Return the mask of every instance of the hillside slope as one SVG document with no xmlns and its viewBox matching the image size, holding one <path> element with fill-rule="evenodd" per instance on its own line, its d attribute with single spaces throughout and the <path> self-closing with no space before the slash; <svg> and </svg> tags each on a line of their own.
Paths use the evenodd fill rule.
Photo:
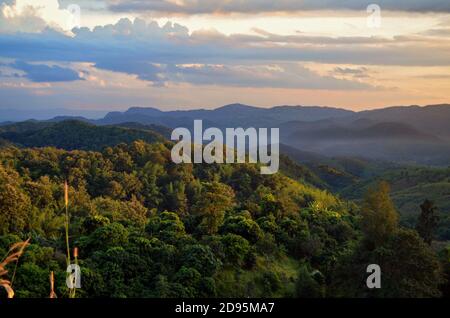
<svg viewBox="0 0 450 318">
<path fill-rule="evenodd" d="M 443 240 L 450 240 L 450 168 L 409 167 L 404 167 L 387 171 L 375 177 L 362 180 L 341 190 L 340 193 L 344 198 L 354 200 L 361 200 L 365 192 L 371 187 L 381 180 L 389 182 L 391 186 L 391 196 L 402 217 L 403 222 L 413 228 L 420 211 L 420 205 L 427 199 L 433 201 L 435 205 L 438 209 L 441 217 L 438 237 Z"/>
<path fill-rule="evenodd" d="M 100 150 L 104 147 L 109 146 L 114 146 L 120 143 L 129 143 L 138 140 L 142 140 L 150 143 L 159 141 L 162 142 L 166 139 L 161 135 L 151 130 L 147 126 L 140 129 L 122 127 L 104 126 L 97 126 L 81 121 L 69 120 L 55 123 L 45 122 L 27 122 L 1 127 L 0 132 L 0 138 L 25 147 L 43 147 L 47 146 L 70 150 L 76 149 L 87 150 Z"/>
</svg>

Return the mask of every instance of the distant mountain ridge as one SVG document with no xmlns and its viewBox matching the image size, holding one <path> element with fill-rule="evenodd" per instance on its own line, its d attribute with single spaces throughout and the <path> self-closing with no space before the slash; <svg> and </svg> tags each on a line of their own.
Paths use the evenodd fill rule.
<svg viewBox="0 0 450 318">
<path fill-rule="evenodd" d="M 287 125 L 292 125 L 296 120 L 305 123 L 324 124 L 320 121 L 332 121 L 337 124 L 346 125 L 352 124 L 361 128 L 367 128 L 371 125 L 387 122 L 403 124 L 421 131 L 425 134 L 450 139 L 450 104 L 423 106 L 398 106 L 358 112 L 337 108 L 313 106 L 278 106 L 271 108 L 262 108 L 241 104 L 231 104 L 212 110 L 201 109 L 191 110 L 163 111 L 156 108 L 149 108 L 133 107 L 124 112 L 110 112 L 102 119 L 94 121 L 98 124 L 116 124 L 126 122 L 136 122 L 144 124 L 158 124 L 173 128 L 182 126 L 189 127 L 194 119 L 202 119 L 207 125 L 221 128 L 228 127 L 278 127 L 283 128 Z"/>
<path fill-rule="evenodd" d="M 192 130 L 194 119 L 202 119 L 204 127 L 216 127 L 223 129 L 230 127 L 280 128 L 281 143 L 305 151 L 327 156 L 361 156 L 371 159 L 401 162 L 444 165 L 450 162 L 450 105 L 412 106 L 396 107 L 358 112 L 328 107 L 302 106 L 279 106 L 271 108 L 261 108 L 240 104 L 232 104 L 211 110 L 200 109 L 194 110 L 164 111 L 153 108 L 144 108 L 134 107 L 122 113 L 118 112 L 110 113 L 103 119 L 96 121 L 97 124 L 118 124 L 122 122 L 137 122 L 143 124 L 156 124 L 173 128 L 184 127 Z"/>
<path fill-rule="evenodd" d="M 366 127 L 351 127 L 349 128 L 331 124 L 325 128 L 312 128 L 306 129 L 303 127 L 291 135 L 290 138 L 304 139 L 311 142 L 323 139 L 334 140 L 359 140 L 364 139 L 369 140 L 373 140 L 386 138 L 399 140 L 400 139 L 409 139 L 413 138 L 418 141 L 434 141 L 438 142 L 439 138 L 433 135 L 422 132 L 411 126 L 403 123 L 387 122 L 379 123 L 371 124 Z"/>
<path fill-rule="evenodd" d="M 153 108 L 145 108 L 133 107 L 124 112 L 113 112 L 109 113 L 102 119 L 96 122 L 100 124 L 115 124 L 123 122 L 136 122 L 146 124 L 162 124 L 174 128 L 187 121 L 191 122 L 195 119 L 201 119 L 209 124 L 207 125 L 221 128 L 241 126 L 246 127 L 272 127 L 296 118 L 304 118 L 309 121 L 319 120 L 333 117 L 340 118 L 353 114 L 353 112 L 341 109 L 325 107 L 303 106 L 280 106 L 272 108 L 260 108 L 252 106 L 240 104 L 231 104 L 212 110 L 201 109 L 193 110 L 163 111 Z"/>
<path fill-rule="evenodd" d="M 380 122 L 390 121 L 391 122 L 400 122 L 405 123 L 425 132 L 450 139 L 450 104 L 441 104 L 439 105 L 430 105 L 425 107 L 415 106 L 410 106 L 406 107 L 402 106 L 392 107 L 356 113 L 355 119 L 369 119 L 373 121 Z"/>
<path fill-rule="evenodd" d="M 210 110 L 206 109 L 163 111 L 156 108 L 133 107 L 124 112 L 110 112 L 103 119 L 93 120 L 81 117 L 60 116 L 44 122 L 60 122 L 70 118 L 100 126 L 108 125 L 147 128 L 158 132 L 166 137 L 170 137 L 170 129 L 184 127 L 192 130 L 194 121 L 198 119 L 203 120 L 203 128 L 216 127 L 221 129 L 242 127 L 269 128 L 280 128 L 280 143 L 307 152 L 329 157 L 338 156 L 354 156 L 377 160 L 438 165 L 447 165 L 450 161 L 450 104 L 424 106 L 399 106 L 358 112 L 330 107 L 308 106 L 278 106 L 271 108 L 261 108 L 237 103 Z"/>
</svg>

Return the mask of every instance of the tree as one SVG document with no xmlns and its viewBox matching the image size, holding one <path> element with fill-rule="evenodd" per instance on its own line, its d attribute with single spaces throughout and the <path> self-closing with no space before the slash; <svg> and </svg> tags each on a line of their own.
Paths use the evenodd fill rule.
<svg viewBox="0 0 450 318">
<path fill-rule="evenodd" d="M 165 208 L 168 210 L 177 212 L 180 215 L 186 215 L 188 207 L 187 206 L 187 199 L 185 191 L 185 184 L 179 180 L 174 183 L 170 182 L 167 186 L 165 190 Z"/>
<path fill-rule="evenodd" d="M 278 216 L 280 215 L 282 211 L 282 207 L 280 203 L 275 196 L 271 193 L 266 193 L 261 199 L 261 208 L 263 215 L 274 214 L 272 215 Z"/>
<path fill-rule="evenodd" d="M 224 220 L 225 211 L 234 207 L 234 192 L 232 188 L 220 182 L 213 182 L 205 184 L 200 200 L 196 203 L 193 209 L 196 213 L 202 217 L 202 221 L 200 227 L 205 230 L 206 233 L 211 235 L 217 232 Z"/>
<path fill-rule="evenodd" d="M 232 234 L 227 234 L 221 238 L 225 253 L 226 261 L 229 265 L 239 266 L 243 265 L 245 260 L 247 256 L 251 251 L 251 247 L 248 241 L 244 238 L 238 235 Z"/>
<path fill-rule="evenodd" d="M 24 229 L 27 224 L 28 213 L 31 211 L 31 203 L 30 199 L 22 189 L 20 188 L 19 177 L 17 173 L 10 173 L 0 165 L 0 234 L 15 233 L 19 233 Z"/>
<path fill-rule="evenodd" d="M 296 283 L 296 296 L 299 298 L 321 298 L 325 297 L 324 276 L 318 271 L 310 272 L 304 263 L 300 268 L 298 273 L 298 277 Z"/>
<path fill-rule="evenodd" d="M 86 241 L 81 241 L 79 242 L 82 249 L 90 251 L 99 250 L 104 250 L 109 248 L 119 246 L 117 247 L 125 246 L 126 242 L 128 244 L 129 230 L 119 223 L 110 223 L 112 224 L 107 224 L 97 229 L 90 235 Z"/>
<path fill-rule="evenodd" d="M 148 211 L 134 195 L 132 195 L 131 200 L 127 201 L 124 200 L 120 201 L 114 200 L 108 197 L 107 198 L 101 197 L 97 198 L 92 201 L 91 207 L 90 216 L 99 215 L 104 216 L 108 218 L 113 222 L 125 222 L 144 227 L 147 221 L 147 217 Z"/>
<path fill-rule="evenodd" d="M 192 298 L 197 296 L 195 291 L 198 290 L 202 277 L 202 275 L 197 270 L 193 268 L 189 268 L 183 265 L 180 270 L 176 273 L 174 278 L 175 282 L 179 284 L 184 287 L 183 296 Z"/>
<path fill-rule="evenodd" d="M 236 216 L 231 216 L 227 218 L 221 228 L 221 233 L 231 233 L 239 235 L 245 238 L 254 245 L 257 242 L 262 238 L 263 234 L 258 224 L 254 221 L 253 221 L 249 215 L 240 215 Z"/>
<path fill-rule="evenodd" d="M 438 226 L 439 222 L 439 217 L 437 214 L 437 209 L 432 201 L 425 200 L 423 204 L 420 206 L 421 210 L 416 227 L 416 229 L 420 236 L 423 238 L 424 242 L 430 245 L 433 239 L 434 233 Z"/>
<path fill-rule="evenodd" d="M 204 276 L 211 276 L 215 274 L 217 270 L 221 267 L 221 263 L 216 257 L 209 247 L 198 244 L 194 245 L 190 245 L 183 249 L 181 257 L 182 263 L 185 266 L 196 269 L 199 272 Z"/>
<path fill-rule="evenodd" d="M 373 249 L 368 249 L 366 244 L 359 244 L 354 252 L 341 260 L 333 274 L 333 295 L 339 297 L 351 297 L 410 298 L 439 297 L 441 293 L 439 287 L 443 280 L 440 263 L 436 255 L 414 230 L 400 228 L 382 244 Z M 369 264 L 378 264 L 381 269 L 381 289 L 368 289 L 366 283 L 368 275 L 366 271 Z"/>
<path fill-rule="evenodd" d="M 155 236 L 164 241 L 171 242 L 178 242 L 186 235 L 185 228 L 184 224 L 180 218 L 176 213 L 166 211 L 149 219 L 149 222 L 146 228 L 147 233 L 153 236 Z"/>
<path fill-rule="evenodd" d="M 371 264 L 378 264 L 382 270 L 382 289 L 377 291 L 380 297 L 422 298 L 427 297 L 440 297 L 439 285 L 442 281 L 442 275 L 439 261 L 436 255 L 427 244 L 425 244 L 414 230 L 401 229 L 387 241 L 385 245 L 376 249 L 371 256 Z"/>
<path fill-rule="evenodd" d="M 365 235 L 365 239 L 369 246 L 374 247 L 381 245 L 384 241 L 388 239 L 390 235 L 394 233 L 398 226 L 398 214 L 391 199 L 389 194 L 390 190 L 388 183 L 384 182 L 380 182 L 377 187 L 370 190 L 367 193 L 363 203 L 361 212 L 362 218 L 361 226 Z"/>
</svg>

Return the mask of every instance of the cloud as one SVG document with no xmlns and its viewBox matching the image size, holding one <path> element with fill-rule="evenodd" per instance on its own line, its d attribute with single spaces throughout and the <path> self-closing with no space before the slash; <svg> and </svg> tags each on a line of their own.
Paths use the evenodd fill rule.
<svg viewBox="0 0 450 318">
<path fill-rule="evenodd" d="M 48 28 L 39 33 L 0 34 L 0 57 L 19 60 L 11 66 L 24 72 L 26 77 L 34 82 L 56 82 L 81 80 L 80 72 L 64 66 L 70 63 L 88 63 L 97 69 L 132 75 L 154 87 L 168 86 L 172 83 L 186 83 L 194 85 L 209 85 L 234 87 L 309 89 L 346 90 L 372 90 L 377 88 L 361 80 L 368 79 L 369 69 L 356 67 L 338 68 L 328 75 L 321 75 L 303 66 L 307 62 L 350 65 L 450 66 L 449 48 L 440 42 L 423 44 L 426 38 L 398 37 L 393 40 L 379 37 L 341 37 L 307 36 L 302 34 L 282 36 L 256 29 L 256 35 L 235 34 L 227 36 L 216 31 L 198 31 L 191 33 L 185 26 L 170 23 L 160 26 L 155 22 L 147 23 L 140 19 L 122 19 L 114 25 L 97 26 L 92 30 L 85 28 L 74 29 L 72 37 Z M 433 58 L 428 54 L 433 49 Z M 52 61 L 51 65 L 41 61 Z"/>
<path fill-rule="evenodd" d="M 337 67 L 334 69 L 334 73 L 344 75 L 359 75 L 364 74 L 369 70 L 365 67 L 355 68 L 347 68 Z"/>
<path fill-rule="evenodd" d="M 361 90 L 363 89 L 370 90 L 375 88 L 364 83 L 341 79 L 334 78 L 333 76 L 321 76 L 314 72 L 300 65 L 294 64 L 250 65 L 197 64 L 153 64 L 144 62 L 124 61 L 111 61 L 109 62 L 102 62 L 95 64 L 96 68 L 135 75 L 142 80 L 151 82 L 151 86 L 167 86 L 173 83 L 185 83 L 195 85 L 209 85 L 233 87 L 274 88 L 285 88 L 318 89 L 336 90 L 340 89 L 349 90 Z"/>
<path fill-rule="evenodd" d="M 56 65 L 50 66 L 43 64 L 30 64 L 23 61 L 16 61 L 15 63 L 8 65 L 13 68 L 24 72 L 26 74 L 23 76 L 34 82 L 39 83 L 62 82 L 69 82 L 73 81 L 82 80 L 82 79 L 77 72 L 73 70 L 68 68 L 64 68 Z"/>
<path fill-rule="evenodd" d="M 156 82 L 161 82 L 161 78 L 157 76 L 162 72 L 162 68 L 160 66 L 152 64 L 148 62 L 142 61 L 127 61 L 114 59 L 97 62 L 95 65 L 96 68 L 129 74 L 130 75 L 136 75 L 139 79 L 147 81 Z"/>
<path fill-rule="evenodd" d="M 359 90 L 363 89 L 368 90 L 374 89 L 374 87 L 363 83 L 346 80 L 338 79 L 331 76 L 321 76 L 314 72 L 300 65 L 295 64 L 279 65 L 281 64 L 265 65 L 225 65 L 203 64 L 186 64 L 182 65 L 160 65 L 155 68 L 155 72 L 150 73 L 151 79 L 158 85 L 165 85 L 168 83 L 188 83 L 196 85 L 212 85 L 234 87 L 273 88 L 312 89 L 341 90 Z"/>
<path fill-rule="evenodd" d="M 345 78 L 364 79 L 370 78 L 370 75 L 368 75 L 372 72 L 366 67 L 359 67 L 355 68 L 345 67 L 336 67 L 329 73 L 333 76 L 343 77 Z"/>
<path fill-rule="evenodd" d="M 437 37 L 450 37 L 450 28 L 435 28 L 433 29 L 432 29 L 422 32 L 421 35 Z"/>
<path fill-rule="evenodd" d="M 365 11 L 369 2 L 361 0 L 349 0 L 345 1 L 339 0 L 250 0 L 243 1 L 239 0 L 137 0 L 105 0 L 111 10 L 120 12 L 139 11 L 155 11 L 167 13 L 200 14 L 223 13 L 250 13 L 273 12 L 287 12 L 311 10 L 354 10 Z M 450 12 L 450 2 L 447 0 L 379 0 L 375 2 L 384 10 L 389 10 L 415 12 Z"/>
<path fill-rule="evenodd" d="M 69 33 L 72 28 L 79 25 L 80 15 L 75 11 L 71 11 L 67 8 L 62 8 L 57 0 L 16 0 L 14 1 L 0 1 L 0 33 L 26 32 L 30 33 L 42 32 L 45 28 L 50 27 L 61 32 L 65 32 Z"/>
<path fill-rule="evenodd" d="M 58 0 L 60 7 L 60 8 L 67 9 L 70 5 L 74 5 L 74 4 L 79 6 L 84 10 L 106 10 L 107 8 L 107 3 L 103 0 Z"/>
<path fill-rule="evenodd" d="M 160 27 L 156 22 L 146 23 L 138 18 L 133 22 L 127 19 L 122 19 L 117 24 L 96 27 L 92 31 L 86 28 L 74 29 L 74 37 L 70 37 L 50 29 L 38 34 L 23 33 L 19 34 L 0 34 L 0 56 L 28 61 L 90 62 L 109 70 L 126 71 L 123 67 L 129 67 L 132 74 L 140 73 L 135 71 L 142 65 L 157 64 L 253 64 L 291 62 L 313 62 L 335 64 L 374 65 L 431 66 L 450 66 L 449 46 L 441 42 L 426 42 L 423 38 L 414 40 L 407 37 L 398 37 L 394 41 L 368 37 L 364 39 L 359 37 L 354 38 L 342 37 L 331 38 L 294 36 L 278 37 L 262 35 L 258 36 L 238 35 L 227 36 L 217 32 L 206 31 L 189 33 L 188 29 L 178 24 L 168 23 Z M 428 55 L 431 50 L 434 56 Z M 382 41 L 387 41 L 381 45 Z"/>
<path fill-rule="evenodd" d="M 0 33 L 31 32 L 38 32 L 44 29 L 48 25 L 41 17 L 37 16 L 37 11 L 32 7 L 26 7 L 18 13 L 13 5 L 13 1 L 6 1 L 0 2 Z"/>
</svg>

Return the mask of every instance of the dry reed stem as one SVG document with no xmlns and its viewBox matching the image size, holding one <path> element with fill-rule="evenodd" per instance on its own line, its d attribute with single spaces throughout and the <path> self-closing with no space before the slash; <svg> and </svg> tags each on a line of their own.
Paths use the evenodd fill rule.
<svg viewBox="0 0 450 318">
<path fill-rule="evenodd" d="M 16 266 L 19 259 L 22 255 L 25 249 L 29 244 L 30 239 L 22 242 L 15 243 L 11 246 L 6 257 L 1 261 L 0 266 L 0 287 L 2 287 L 6 290 L 8 298 L 14 298 L 14 291 L 11 286 L 11 282 L 8 280 L 2 278 L 8 273 L 6 266 L 11 263 L 16 262 Z"/>
<path fill-rule="evenodd" d="M 53 270 L 50 274 L 50 287 L 51 289 L 49 298 L 53 299 L 58 297 L 54 291 L 54 274 Z"/>
</svg>

